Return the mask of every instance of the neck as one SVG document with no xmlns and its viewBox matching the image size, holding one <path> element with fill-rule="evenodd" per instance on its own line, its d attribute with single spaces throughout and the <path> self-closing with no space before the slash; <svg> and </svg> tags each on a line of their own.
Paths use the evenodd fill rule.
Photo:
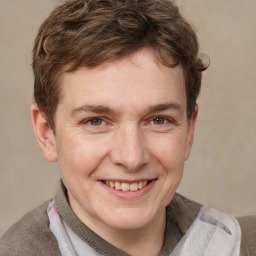
<svg viewBox="0 0 256 256">
<path fill-rule="evenodd" d="M 123 250 L 133 256 L 142 256 L 140 255 L 154 256 L 158 255 L 162 247 L 164 240 L 165 225 L 166 219 L 166 214 L 164 210 L 162 213 L 158 215 L 156 220 L 155 220 L 147 226 L 140 229 L 128 230 L 110 230 L 106 232 L 98 234 L 103 238 L 110 243 L 119 248 Z"/>
<path fill-rule="evenodd" d="M 133 256 L 139 256 L 143 255 L 152 256 L 157 256 L 161 249 L 164 241 L 164 236 L 166 220 L 166 212 L 165 210 L 160 213 L 157 216 L 152 222 L 145 227 L 138 229 L 126 230 L 128 229 L 122 230 L 115 230 L 107 228 L 108 229 L 102 229 L 100 234 L 98 233 L 101 237 L 110 243 L 119 248 L 123 250 Z"/>
</svg>

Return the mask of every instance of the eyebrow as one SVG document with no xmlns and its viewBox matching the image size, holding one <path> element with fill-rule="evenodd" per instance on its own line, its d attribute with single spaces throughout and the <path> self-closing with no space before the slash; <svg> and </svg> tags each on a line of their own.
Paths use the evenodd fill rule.
<svg viewBox="0 0 256 256">
<path fill-rule="evenodd" d="M 177 110 L 178 112 L 182 112 L 183 108 L 181 107 L 183 106 L 177 103 L 167 103 L 165 104 L 159 104 L 150 106 L 146 108 L 146 112 L 148 113 L 157 112 L 173 109 L 173 110 Z"/>
<path fill-rule="evenodd" d="M 76 115 L 82 112 L 91 112 L 100 114 L 104 113 L 105 114 L 115 114 L 116 112 L 116 111 L 106 106 L 98 105 L 84 105 L 82 106 L 81 106 L 72 110 L 71 115 Z M 183 109 L 181 105 L 177 103 L 168 103 L 164 104 L 161 104 L 153 105 L 146 107 L 145 112 L 145 113 L 149 114 L 150 113 L 159 112 L 172 109 L 178 111 L 178 112 L 182 112 Z"/>
<path fill-rule="evenodd" d="M 101 114 L 99 113 L 104 113 L 108 114 L 110 113 L 114 113 L 115 111 L 110 108 L 106 106 L 97 105 L 93 106 L 95 105 L 83 105 L 83 106 L 76 108 L 72 110 L 71 115 L 75 115 L 80 113 L 83 112 L 92 112 L 97 113 Z"/>
</svg>

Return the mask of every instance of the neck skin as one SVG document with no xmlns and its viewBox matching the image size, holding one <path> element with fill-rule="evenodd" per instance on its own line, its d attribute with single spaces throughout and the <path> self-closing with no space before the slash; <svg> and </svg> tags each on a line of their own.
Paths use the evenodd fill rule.
<svg viewBox="0 0 256 256">
<path fill-rule="evenodd" d="M 130 230 L 119 230 L 109 235 L 109 233 L 103 235 L 102 237 L 106 240 L 112 244 L 128 253 L 133 256 L 139 256 L 143 255 L 152 256 L 157 256 L 161 249 L 164 241 L 164 237 L 166 220 L 166 213 L 165 211 L 159 214 L 156 220 L 146 227 L 142 229 Z"/>
<path fill-rule="evenodd" d="M 93 222 L 88 220 L 80 210 L 82 209 L 76 208 L 75 213 L 80 220 L 92 230 L 100 236 L 109 243 L 133 256 L 139 256 L 143 255 L 152 256 L 157 256 L 161 249 L 164 241 L 164 237 L 166 221 L 166 208 L 162 209 L 156 216 L 148 225 L 143 227 L 139 229 L 133 229 L 129 230 L 125 229 L 114 229 L 108 226 L 101 223 L 95 218 Z M 69 201 L 71 208 L 74 210 L 74 205 Z"/>
</svg>

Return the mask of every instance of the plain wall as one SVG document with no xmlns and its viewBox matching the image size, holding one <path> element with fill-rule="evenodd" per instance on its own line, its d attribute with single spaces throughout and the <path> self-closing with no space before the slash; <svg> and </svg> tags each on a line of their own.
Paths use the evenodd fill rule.
<svg viewBox="0 0 256 256">
<path fill-rule="evenodd" d="M 256 147 L 256 120 L 255 116 L 256 108 L 256 74 L 255 70 L 256 56 L 255 44 L 256 38 L 256 21 L 255 16 L 256 0 L 176 0 L 182 12 L 194 26 L 199 38 L 201 51 L 209 56 L 211 60 L 210 68 L 203 74 L 202 90 L 199 99 L 199 113 L 194 143 L 190 158 L 186 163 L 183 180 L 179 189 L 182 194 L 201 203 L 207 204 L 235 215 L 256 214 L 256 208 L 256 174 L 255 169 Z M 35 35 L 41 23 L 59 1 L 55 0 L 0 0 L 0 116 L 1 120 L 0 131 L 0 235 L 27 211 L 53 196 L 59 176 L 58 165 L 45 162 L 35 140 L 30 121 L 30 105 L 32 101 L 33 79 L 31 65 L 31 51 Z"/>
</svg>

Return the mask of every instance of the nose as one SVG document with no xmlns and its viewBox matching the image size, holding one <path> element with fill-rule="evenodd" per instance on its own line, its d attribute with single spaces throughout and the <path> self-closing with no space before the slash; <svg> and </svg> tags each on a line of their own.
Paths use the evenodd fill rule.
<svg viewBox="0 0 256 256">
<path fill-rule="evenodd" d="M 122 129 L 120 128 L 116 133 L 113 139 L 111 152 L 110 155 L 112 162 L 115 164 L 123 166 L 126 169 L 130 171 L 136 171 L 148 162 L 150 158 L 149 152 L 146 146 L 145 140 L 142 132 L 139 127 L 133 126 L 128 127 L 128 126 Z"/>
</svg>

